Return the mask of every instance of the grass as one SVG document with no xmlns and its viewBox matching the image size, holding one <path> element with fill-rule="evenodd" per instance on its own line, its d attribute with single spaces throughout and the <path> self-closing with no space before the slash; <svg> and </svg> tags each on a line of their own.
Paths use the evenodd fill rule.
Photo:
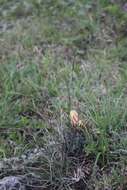
<svg viewBox="0 0 127 190">
<path fill-rule="evenodd" d="M 127 114 L 126 110 L 127 106 L 126 89 L 127 70 L 126 63 L 126 37 L 123 36 L 126 19 L 126 12 L 122 12 L 122 7 L 124 3 L 114 5 L 105 1 L 101 1 L 96 4 L 92 1 L 87 1 L 84 3 L 80 0 L 75 2 L 57 1 L 49 1 L 45 3 L 42 1 L 31 1 L 27 0 L 20 2 L 16 1 L 0 0 L 1 20 L 0 40 L 1 44 L 0 51 L 0 124 L 1 136 L 0 155 L 1 161 L 15 157 L 19 157 L 31 150 L 43 148 L 43 154 L 39 158 L 35 158 L 28 165 L 23 162 L 25 170 L 17 174 L 31 173 L 31 171 L 45 179 L 41 184 L 41 186 L 59 189 L 81 189 L 85 188 L 90 190 L 95 189 L 125 189 L 127 183 L 126 178 L 127 134 L 126 122 Z M 76 109 L 83 121 L 88 121 L 87 131 L 84 129 L 74 130 L 70 123 L 69 116 L 70 109 Z M 118 16 L 116 11 L 119 10 Z"/>
</svg>

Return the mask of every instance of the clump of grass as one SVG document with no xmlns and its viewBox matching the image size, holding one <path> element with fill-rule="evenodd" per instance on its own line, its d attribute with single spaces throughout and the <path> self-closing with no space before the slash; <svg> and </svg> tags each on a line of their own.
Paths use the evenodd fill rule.
<svg viewBox="0 0 127 190">
<path fill-rule="evenodd" d="M 41 156 L 27 165 L 23 162 L 26 171 L 38 174 L 43 181 L 41 185 L 46 188 L 67 189 L 104 189 L 108 188 L 113 189 L 124 188 L 127 182 L 125 178 L 126 158 L 127 151 L 126 148 L 126 79 L 126 66 L 124 63 L 126 60 L 126 42 L 120 32 L 120 28 L 126 23 L 126 13 L 121 9 L 121 5 L 109 3 L 102 1 L 96 5 L 92 0 L 85 3 L 80 1 L 72 2 L 67 2 L 49 1 L 46 3 L 42 1 L 25 1 L 17 3 L 6 1 L 1 1 L 3 22 L 12 22 L 14 27 L 1 32 L 2 38 L 2 48 L 0 48 L 1 55 L 0 74 L 0 126 L 7 129 L 8 133 L 2 133 L 0 151 L 1 160 L 13 156 L 19 157 L 25 152 L 30 151 L 34 148 L 43 149 Z M 68 120 L 68 116 L 71 109 L 76 109 L 84 121 L 88 121 L 88 129 L 74 130 Z M 111 25 L 110 30 L 108 26 L 104 28 L 102 20 Z M 122 26 L 119 23 L 121 18 L 124 18 Z M 118 34 L 115 33 L 114 26 L 118 29 Z"/>
</svg>

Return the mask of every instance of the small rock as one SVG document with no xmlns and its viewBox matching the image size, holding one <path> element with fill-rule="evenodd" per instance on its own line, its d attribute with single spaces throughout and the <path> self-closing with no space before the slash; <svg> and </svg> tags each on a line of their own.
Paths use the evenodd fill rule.
<svg viewBox="0 0 127 190">
<path fill-rule="evenodd" d="M 25 185 L 21 184 L 20 180 L 22 179 L 20 177 L 10 176 L 8 177 L 4 177 L 4 178 L 0 180 L 0 190 L 25 190 L 25 188 L 26 190 Z"/>
</svg>

